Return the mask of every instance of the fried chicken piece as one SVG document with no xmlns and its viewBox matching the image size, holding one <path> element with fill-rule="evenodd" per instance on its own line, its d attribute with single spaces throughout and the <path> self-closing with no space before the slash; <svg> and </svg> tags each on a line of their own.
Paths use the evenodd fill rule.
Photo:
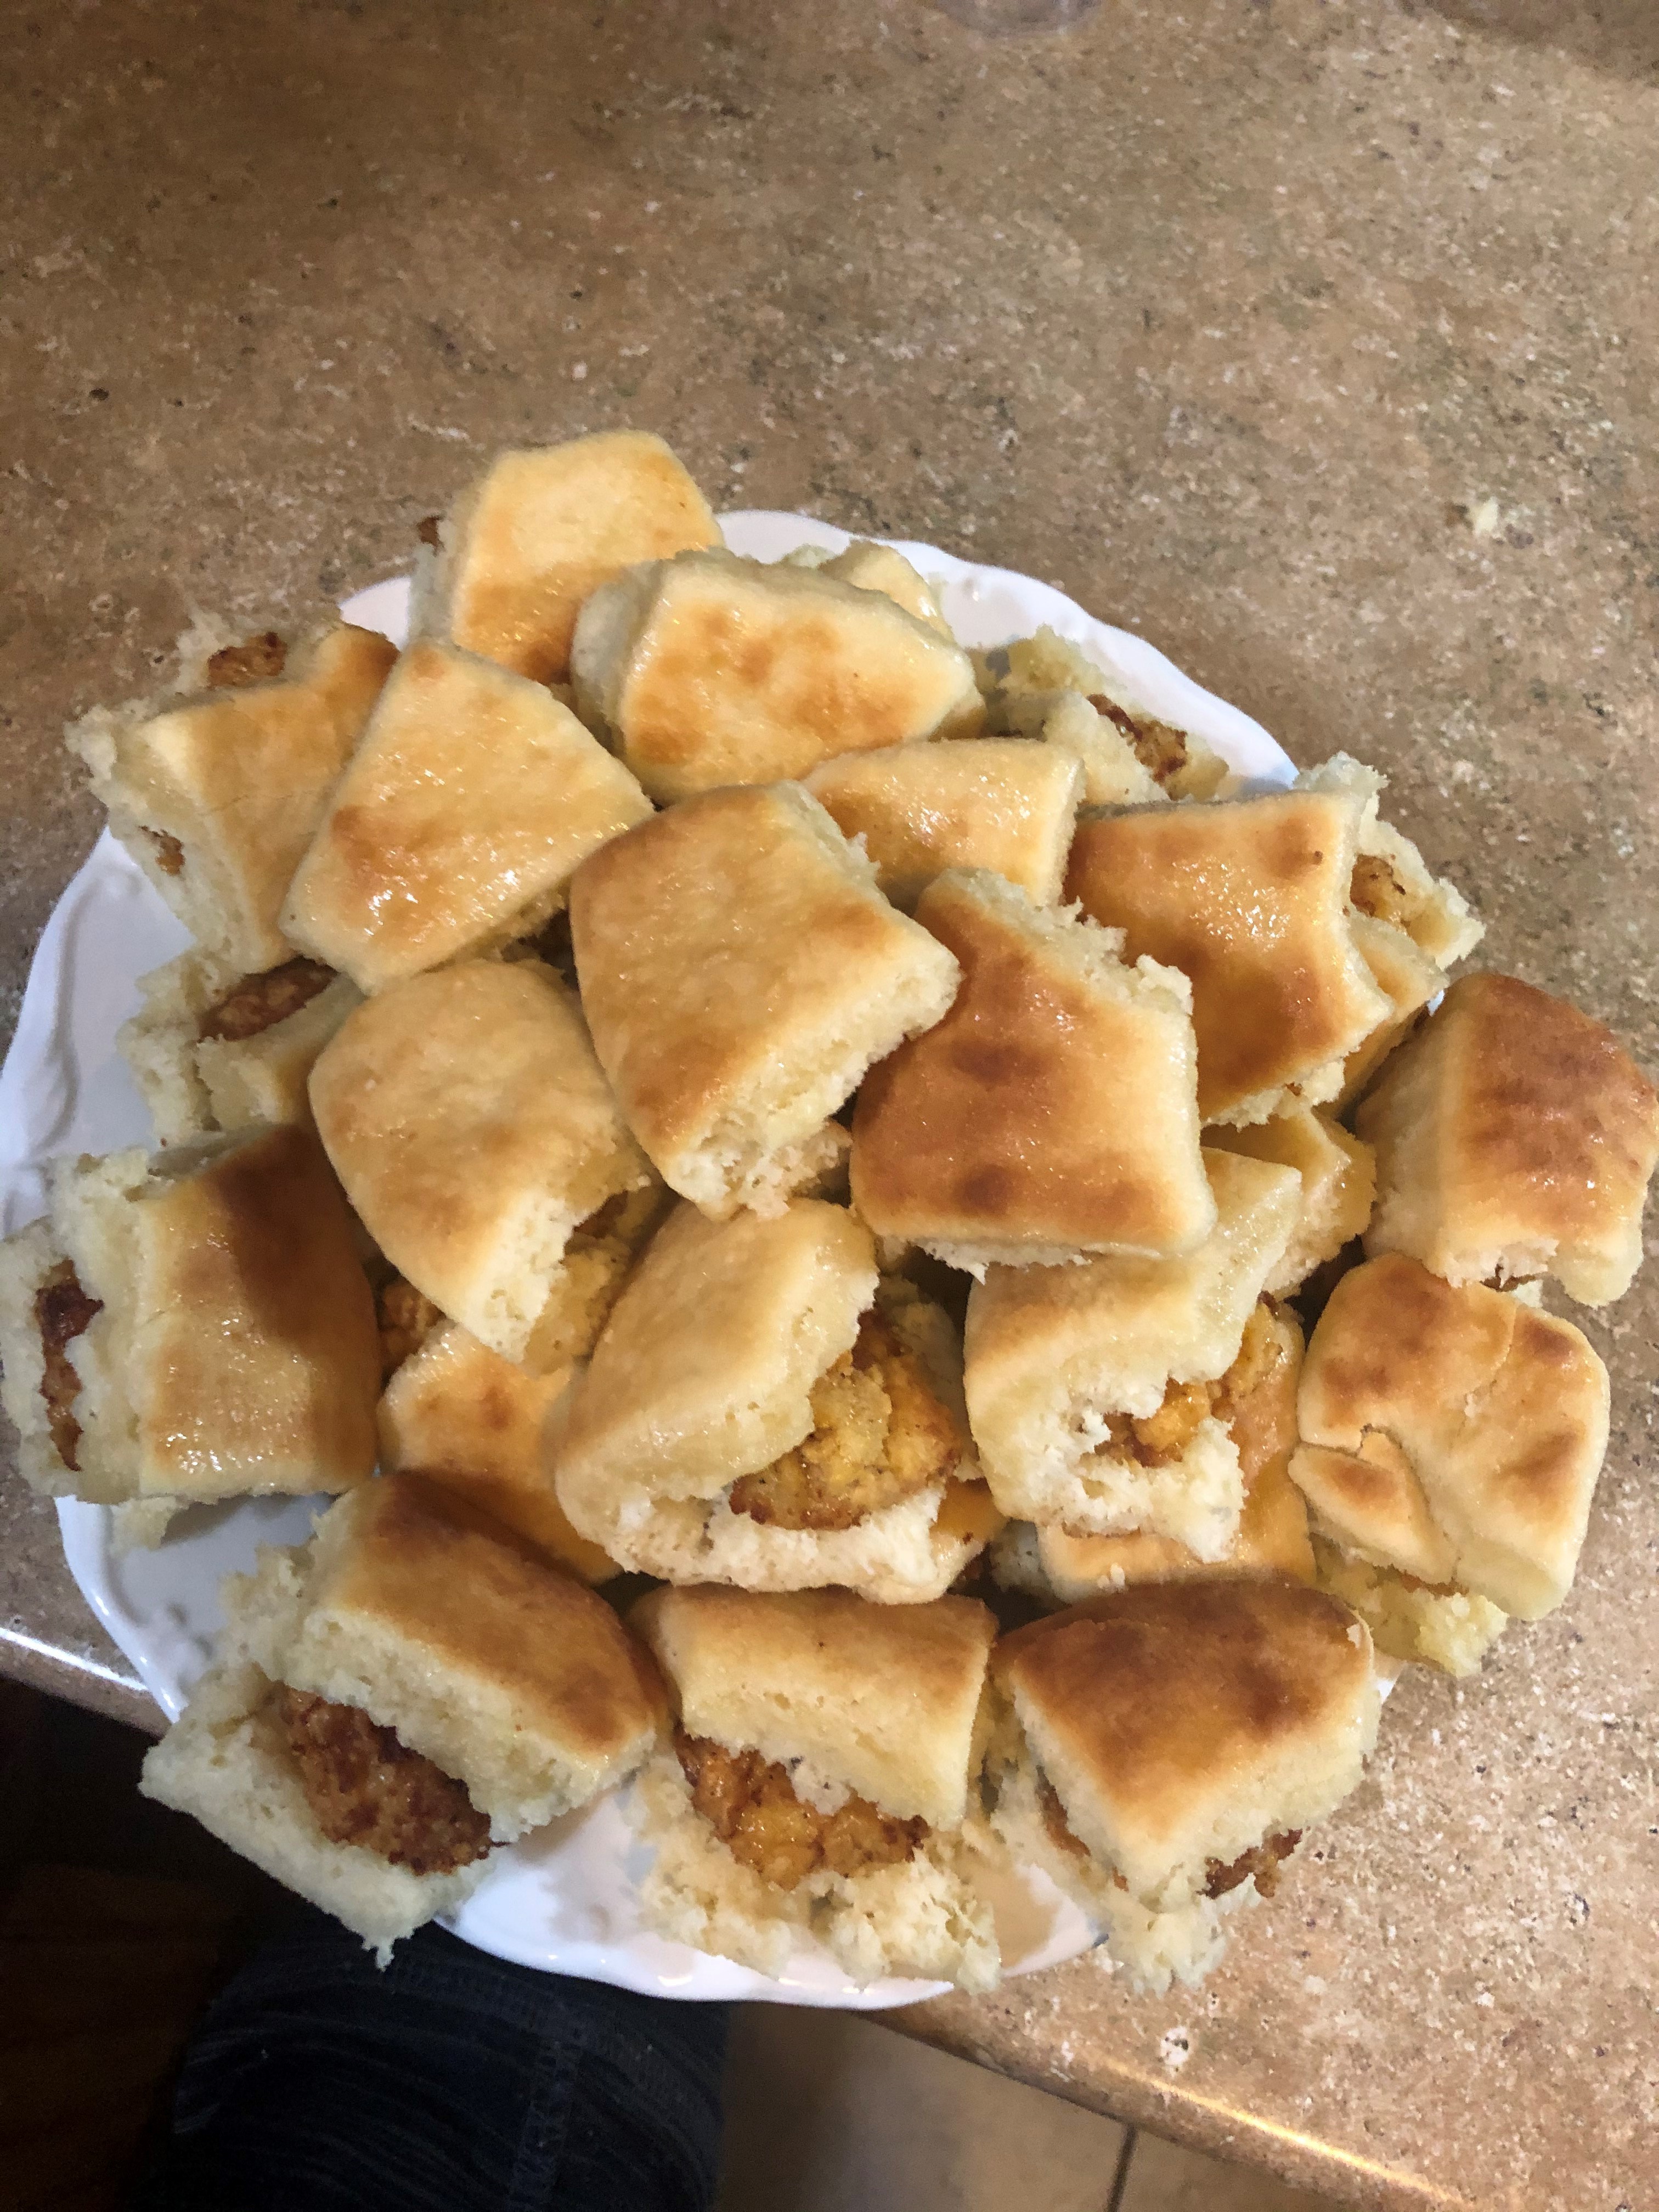
<svg viewBox="0 0 1659 2212">
<path fill-rule="evenodd" d="M 142 833 L 149 839 L 155 848 L 157 866 L 168 876 L 176 877 L 182 872 L 185 866 L 185 855 L 179 840 L 170 834 L 146 829 Z"/>
<path fill-rule="evenodd" d="M 1188 750 L 1186 734 L 1169 724 L 1149 718 L 1139 721 L 1103 695 L 1089 695 L 1089 703 L 1098 714 L 1109 720 L 1127 738 L 1139 763 L 1162 789 L 1188 764 Z"/>
<path fill-rule="evenodd" d="M 267 631 L 238 644 L 222 648 L 210 656 L 206 664 L 205 678 L 209 689 L 241 688 L 280 678 L 283 672 L 287 656 L 286 642 L 276 631 Z"/>
<path fill-rule="evenodd" d="M 882 1313 L 872 1309 L 861 1318 L 855 1346 L 820 1377 L 810 1395 L 815 1427 L 801 1443 L 768 1467 L 740 1479 L 729 1492 L 731 1508 L 765 1525 L 823 1531 L 850 1528 L 865 1517 L 914 1495 L 950 1473 L 963 1455 L 963 1443 L 952 1416 L 930 1389 L 920 1361 Z"/>
<path fill-rule="evenodd" d="M 1264 1294 L 1254 1307 L 1245 1324 L 1240 1351 L 1231 1365 L 1211 1388 L 1216 1417 L 1226 1420 L 1270 1378 L 1285 1353 L 1274 1324 L 1274 1301 Z"/>
<path fill-rule="evenodd" d="M 591 1243 L 601 1242 L 617 1229 L 629 1199 L 634 1194 L 623 1192 L 615 1194 L 591 1214 L 577 1224 L 571 1233 L 569 1243 L 574 1246 L 579 1238 Z"/>
<path fill-rule="evenodd" d="M 1206 1863 L 1206 1895 L 1216 1899 L 1231 1891 L 1254 1875 L 1258 1893 L 1263 1899 L 1273 1897 L 1278 1886 L 1280 1866 L 1296 1849 L 1303 1832 L 1293 1830 L 1270 1834 L 1261 1844 L 1251 1847 L 1230 1863 L 1211 1858 Z"/>
<path fill-rule="evenodd" d="M 1059 1850 L 1079 1859 L 1088 1858 L 1087 1849 L 1070 1827 L 1061 1801 L 1046 1776 L 1039 1775 L 1037 1784 L 1037 1798 L 1045 1831 L 1050 1842 Z"/>
<path fill-rule="evenodd" d="M 850 1796 L 834 1813 L 825 1814 L 797 1796 L 785 1765 L 766 1760 L 753 1748 L 733 1753 L 717 1742 L 676 1730 L 674 1746 L 696 1808 L 738 1859 L 773 1886 L 790 1891 L 821 1867 L 843 1877 L 908 1860 L 929 1832 L 924 1820 L 895 1820 L 860 1796 Z"/>
<path fill-rule="evenodd" d="M 1157 1467 L 1172 1462 L 1183 1454 L 1204 1419 L 1212 1416 L 1225 1422 L 1267 1378 L 1283 1355 L 1273 1326 L 1273 1302 L 1265 1297 L 1257 1302 L 1246 1323 L 1238 1355 L 1222 1377 L 1203 1382 L 1170 1382 L 1162 1403 L 1151 1415 L 1141 1417 L 1114 1413 L 1107 1416 L 1108 1436 L 1096 1452 L 1120 1457 L 1127 1453 L 1145 1467 Z"/>
<path fill-rule="evenodd" d="M 309 1807 L 324 1834 L 334 1843 L 357 1844 L 419 1875 L 451 1872 L 485 1856 L 492 1847 L 488 1820 L 472 1804 L 465 1785 L 402 1744 L 393 1730 L 379 1726 L 363 1711 L 283 1685 L 277 1692 L 277 1716 Z"/>
<path fill-rule="evenodd" d="M 445 1317 L 439 1308 L 401 1276 L 394 1276 L 376 1291 L 377 1318 L 380 1340 L 383 1380 L 388 1380 L 404 1362 L 420 1350 L 428 1336 Z"/>
<path fill-rule="evenodd" d="M 243 1042 L 258 1035 L 295 1013 L 324 991 L 334 979 L 334 971 L 315 960 L 297 957 L 283 964 L 241 980 L 203 1017 L 198 1035 L 202 1041 Z"/>
<path fill-rule="evenodd" d="M 78 1446 L 82 1430 L 71 1408 L 82 1389 L 81 1380 L 67 1353 L 67 1344 L 84 1332 L 103 1305 L 83 1290 L 71 1260 L 60 1261 L 36 1290 L 33 1311 L 42 1345 L 44 1368 L 40 1390 L 47 1409 L 48 1424 L 54 1448 L 66 1468 L 78 1472 Z"/>
<path fill-rule="evenodd" d="M 1070 1826 L 1062 1802 L 1048 1778 L 1039 1771 L 1037 1777 L 1037 1802 L 1048 1841 L 1062 1852 L 1084 1862 L 1089 1860 L 1089 1851 Z M 1128 1885 L 1123 1875 L 1115 1869 L 1110 1870 L 1112 1882 L 1118 1889 L 1127 1892 Z"/>
<path fill-rule="evenodd" d="M 1352 875 L 1349 895 L 1351 905 L 1367 916 L 1405 928 L 1416 903 L 1384 855 L 1362 853 L 1357 857 Z"/>
</svg>

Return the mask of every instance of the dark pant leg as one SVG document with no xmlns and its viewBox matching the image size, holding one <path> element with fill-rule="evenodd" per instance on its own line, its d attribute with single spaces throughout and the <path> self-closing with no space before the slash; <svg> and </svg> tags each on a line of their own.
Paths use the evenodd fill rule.
<svg viewBox="0 0 1659 2212">
<path fill-rule="evenodd" d="M 726 2008 L 655 2000 L 496 1961 L 433 1927 L 400 1945 L 384 1973 L 349 1933 L 316 1915 L 258 1954 L 210 2008 L 185 2055 L 169 2131 L 131 2200 L 132 2212 L 705 2212 L 713 2197 L 718 2160 Z"/>
</svg>

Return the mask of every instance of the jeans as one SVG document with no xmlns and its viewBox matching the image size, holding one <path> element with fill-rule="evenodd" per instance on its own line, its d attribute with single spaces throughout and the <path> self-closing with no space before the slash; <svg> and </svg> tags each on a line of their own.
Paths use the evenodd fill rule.
<svg viewBox="0 0 1659 2212">
<path fill-rule="evenodd" d="M 168 2130 L 129 2203 L 136 2212 L 707 2212 L 716 2185 L 726 2008 L 658 2000 L 499 1962 L 430 1925 L 399 1946 L 384 1972 L 351 1935 L 318 1915 L 264 1948 L 233 1980 L 199 2026 L 183 2063 Z"/>
</svg>

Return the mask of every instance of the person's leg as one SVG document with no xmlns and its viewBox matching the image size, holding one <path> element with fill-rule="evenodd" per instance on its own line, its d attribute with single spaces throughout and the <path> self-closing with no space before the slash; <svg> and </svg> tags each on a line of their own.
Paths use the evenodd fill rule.
<svg viewBox="0 0 1659 2212">
<path fill-rule="evenodd" d="M 726 2008 L 655 2000 L 498 1962 L 432 1927 L 400 1946 L 384 1973 L 350 1935 L 317 1916 L 264 1948 L 211 2007 L 185 2055 L 169 2130 L 131 2200 L 132 2212 L 697 2212 L 712 2203 L 718 2162 Z"/>
</svg>

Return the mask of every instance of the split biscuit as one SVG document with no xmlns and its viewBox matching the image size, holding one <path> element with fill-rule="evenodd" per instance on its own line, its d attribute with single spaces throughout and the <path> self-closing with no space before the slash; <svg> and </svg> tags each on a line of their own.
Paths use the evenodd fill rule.
<svg viewBox="0 0 1659 2212">
<path fill-rule="evenodd" d="M 1012 1518 L 1064 1525 L 1076 1533 L 1115 1535 L 1143 1530 L 1176 1540 L 1205 1560 L 1220 1559 L 1235 1540 L 1243 1500 L 1239 1452 L 1225 1423 L 1250 1316 L 1297 1222 L 1300 1183 L 1293 1170 L 1206 1149 L 1203 1160 L 1217 1206 L 1217 1225 L 1194 1251 L 1170 1260 L 1103 1255 L 1069 1267 L 993 1268 L 970 1294 L 966 1323 L 964 1389 L 973 1433 L 996 1505 Z"/>
<path fill-rule="evenodd" d="M 1138 1584 L 1100 1595 L 1002 1638 L 992 1659 L 996 1718 L 986 1762 L 994 1826 L 1017 1859 L 1036 1864 L 1088 1913 L 1136 1984 L 1155 1990 L 1200 1980 L 1221 1955 L 1231 1912 L 1274 1893 L 1285 1863 L 1358 1783 L 1376 1737 L 1379 1704 L 1370 1635 L 1351 1610 L 1322 1592 L 1273 1578 Z"/>
<path fill-rule="evenodd" d="M 963 1836 L 983 1747 L 979 1719 L 995 1622 L 984 1607 L 962 1597 L 880 1609 L 840 1589 L 773 1595 L 702 1588 L 658 1589 L 639 1601 L 629 1619 L 654 1654 L 676 1705 L 672 1746 L 653 1761 L 634 1791 L 633 1819 L 655 1857 L 641 1890 L 642 1917 L 657 1933 L 777 1975 L 802 1937 L 816 1937 L 860 1984 L 890 1974 L 946 1979 L 973 1991 L 994 1987 L 1000 1968 L 991 1911 L 975 1891 Z"/>
<path fill-rule="evenodd" d="M 982 1484 L 961 1399 L 961 1350 L 954 1328 L 939 1308 L 901 1278 L 879 1278 L 870 1231 L 843 1208 L 801 1200 L 771 1218 L 746 1214 L 718 1224 L 683 1205 L 657 1234 L 619 1297 L 590 1360 L 549 1431 L 558 1498 L 576 1529 L 627 1568 L 679 1583 L 725 1583 L 762 1591 L 845 1585 L 883 1603 L 922 1603 L 943 1593 L 1000 1525 Z"/>
<path fill-rule="evenodd" d="M 247 1495 L 344 1491 L 372 1474 L 380 1361 L 373 1302 L 348 1210 L 313 1133 L 286 1127 L 179 1146 L 148 1158 L 142 1150 L 51 1164 L 49 1215 L 0 1245 L 0 1343 L 6 1408 L 20 1433 L 20 1469 L 38 1491 L 112 1504 L 155 1504 L 143 1540 L 157 1540 L 168 1506 Z"/>
<path fill-rule="evenodd" d="M 68 743 L 88 766 L 92 791 L 108 810 L 110 827 L 202 949 L 237 976 L 261 973 L 285 963 L 297 948 L 281 918 L 291 879 L 398 654 L 381 635 L 334 622 L 292 650 L 274 630 L 243 645 L 188 654 L 184 680 L 205 688 L 88 714 L 68 731 Z"/>
<path fill-rule="evenodd" d="M 399 1474 L 367 1484 L 326 1515 L 307 1546 L 262 1551 L 255 1573 L 228 1577 L 222 1594 L 227 1624 L 214 1662 L 178 1721 L 144 1760 L 142 1793 L 194 1817 L 222 1841 L 357 1933 L 384 1965 L 395 1942 L 437 1912 L 456 1909 L 488 1872 L 490 1850 L 582 1805 L 630 1774 L 651 1753 L 667 1717 L 663 1690 L 649 1657 L 593 1592 L 525 1554 L 419 1476 Z"/>
</svg>

